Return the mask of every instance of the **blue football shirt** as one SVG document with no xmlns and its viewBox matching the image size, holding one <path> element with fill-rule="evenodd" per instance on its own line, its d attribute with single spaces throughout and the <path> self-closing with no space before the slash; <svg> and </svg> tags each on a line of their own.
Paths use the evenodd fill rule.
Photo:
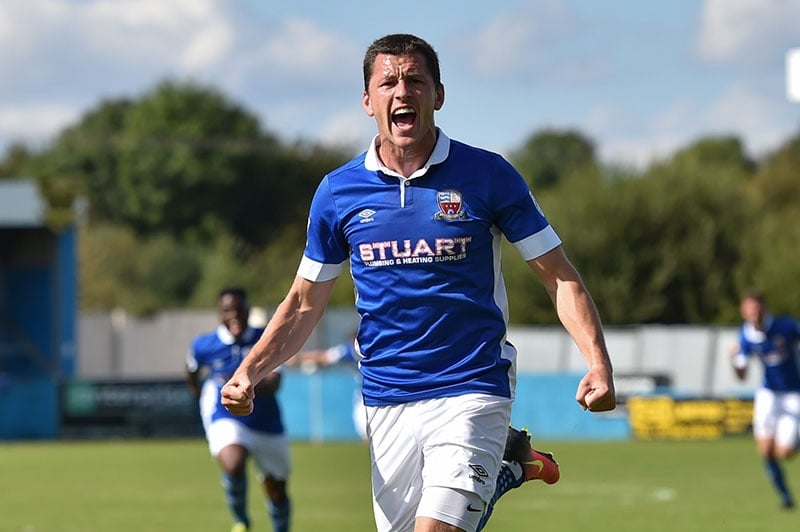
<svg viewBox="0 0 800 532">
<path fill-rule="evenodd" d="M 263 332 L 263 328 L 247 328 L 238 342 L 224 325 L 219 325 L 215 331 L 198 336 L 193 342 L 187 357 L 187 367 L 189 371 L 194 372 L 205 369 L 209 372 L 202 386 L 201 402 L 207 402 L 211 413 L 211 422 L 224 418 L 229 418 L 241 423 L 254 430 L 271 434 L 280 434 L 284 432 L 280 409 L 276 397 L 271 394 L 264 396 L 257 396 L 254 401 L 254 412 L 246 416 L 235 416 L 222 406 L 220 391 Z"/>
<path fill-rule="evenodd" d="M 742 324 L 739 336 L 740 352 L 749 357 L 756 357 L 762 362 L 764 369 L 763 387 L 775 391 L 800 391 L 800 368 L 798 358 L 798 342 L 800 342 L 800 322 L 788 316 L 782 317 L 767 317 L 765 331 L 758 331 L 749 323 Z"/>
<path fill-rule="evenodd" d="M 310 210 L 306 248 L 297 274 L 315 282 L 337 277 L 348 258 L 356 290 L 356 308 L 361 318 L 357 337 L 365 405 L 386 405 L 477 392 L 513 398 L 516 349 L 506 340 L 507 300 L 501 268 L 501 237 L 515 244 L 527 261 L 560 246 L 560 240 L 543 215 L 522 176 L 500 155 L 451 140 L 439 130 L 436 146 L 427 164 L 407 179 L 380 164 L 374 139 L 368 151 L 325 176 L 317 189 Z"/>
</svg>

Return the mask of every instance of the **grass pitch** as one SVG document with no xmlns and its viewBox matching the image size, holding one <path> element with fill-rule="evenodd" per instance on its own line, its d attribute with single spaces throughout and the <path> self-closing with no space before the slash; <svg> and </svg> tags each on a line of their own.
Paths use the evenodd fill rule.
<svg viewBox="0 0 800 532">
<path fill-rule="evenodd" d="M 537 442 L 537 447 L 554 451 L 561 465 L 562 480 L 553 487 L 531 482 L 505 496 L 498 505 L 486 532 L 534 530 L 552 532 L 591 530 L 620 532 L 699 531 L 723 531 L 762 532 L 800 530 L 800 511 L 779 511 L 777 497 L 765 477 L 751 438 L 735 438 L 709 442 Z M 170 441 L 158 440 L 83 442 L 25 442 L 0 444 L 0 532 L 136 531 L 229 531 L 230 520 L 222 498 L 217 467 L 208 455 L 203 439 Z M 359 443 L 328 444 L 294 443 L 290 492 L 293 498 L 293 532 L 357 532 L 374 530 L 371 509 L 368 451 Z M 258 485 L 250 482 L 250 509 L 255 532 L 271 530 Z M 788 479 L 800 497 L 800 466 L 795 461 L 785 465 Z"/>
</svg>

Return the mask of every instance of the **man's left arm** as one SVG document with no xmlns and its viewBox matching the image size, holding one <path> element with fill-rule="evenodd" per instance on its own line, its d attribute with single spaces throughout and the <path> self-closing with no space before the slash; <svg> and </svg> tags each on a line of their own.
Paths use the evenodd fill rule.
<svg viewBox="0 0 800 532">
<path fill-rule="evenodd" d="M 588 371 L 579 383 L 576 399 L 583 409 L 595 412 L 613 410 L 616 405 L 612 364 L 607 349 L 601 322 L 595 305 L 578 272 L 567 258 L 560 245 L 548 252 L 528 261 L 529 266 L 541 281 L 553 303 L 559 319 L 576 344 L 588 367 Z"/>
</svg>

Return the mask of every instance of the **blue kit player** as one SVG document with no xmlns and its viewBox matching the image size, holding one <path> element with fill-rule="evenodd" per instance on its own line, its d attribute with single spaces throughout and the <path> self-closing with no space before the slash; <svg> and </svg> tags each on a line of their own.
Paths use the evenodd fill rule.
<svg viewBox="0 0 800 532">
<path fill-rule="evenodd" d="M 219 325 L 215 331 L 198 336 L 193 342 L 187 357 L 187 370 L 190 387 L 198 397 L 203 426 L 210 451 L 222 470 L 222 485 L 227 503 L 234 521 L 232 532 L 246 532 L 251 525 L 247 509 L 247 459 L 252 456 L 258 469 L 266 498 L 267 511 L 271 517 L 274 532 L 285 532 L 289 530 L 290 502 L 287 492 L 287 483 L 290 467 L 290 457 L 288 440 L 284 432 L 279 406 L 275 394 L 280 385 L 281 375 L 276 371 L 267 372 L 253 389 L 255 409 L 251 415 L 238 417 L 231 414 L 221 404 L 220 389 L 248 354 L 264 329 L 248 327 L 249 308 L 245 291 L 240 288 L 232 287 L 221 290 L 218 300 Z"/>
<path fill-rule="evenodd" d="M 222 390 L 223 403 L 232 413 L 247 414 L 253 411 L 254 386 L 301 349 L 326 309 L 335 281 L 348 263 L 356 290 L 355 305 L 360 318 L 357 339 L 372 470 L 373 511 L 379 532 L 471 532 L 482 529 L 500 494 L 535 478 L 551 484 L 559 480 L 559 468 L 550 455 L 532 450 L 527 432 L 509 429 L 516 378 L 516 348 L 507 341 L 508 308 L 499 255 L 503 236 L 514 244 L 553 301 L 560 320 L 575 341 L 589 367 L 574 396 L 581 407 L 596 412 L 615 408 L 612 368 L 597 310 L 579 275 L 565 255 L 559 240 L 520 174 L 499 155 L 450 139 L 434 122 L 434 113 L 443 106 L 445 93 L 436 52 L 427 42 L 413 35 L 395 34 L 379 38 L 368 47 L 363 62 L 362 109 L 375 121 L 377 133 L 366 152 L 323 177 L 311 203 L 306 244 L 294 283 L 251 352 Z"/>
<path fill-rule="evenodd" d="M 739 342 L 732 350 L 732 362 L 737 375 L 743 381 L 746 377 L 749 359 L 757 359 L 763 367 L 763 384 L 755 391 L 753 421 L 753 431 L 759 453 L 763 460 L 768 477 L 779 494 L 783 508 L 789 509 L 794 507 L 794 501 L 779 461 L 793 456 L 797 449 L 800 424 L 800 374 L 798 346 L 800 342 L 800 321 L 788 316 L 773 316 L 769 314 L 763 296 L 755 291 L 744 295 L 740 302 L 740 311 L 743 321 L 739 335 Z"/>
</svg>

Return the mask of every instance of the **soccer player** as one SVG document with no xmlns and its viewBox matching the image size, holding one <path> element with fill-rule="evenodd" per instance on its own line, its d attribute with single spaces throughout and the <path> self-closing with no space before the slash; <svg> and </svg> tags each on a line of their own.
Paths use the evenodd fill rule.
<svg viewBox="0 0 800 532">
<path fill-rule="evenodd" d="M 800 339 L 800 322 L 790 316 L 773 316 L 768 312 L 763 295 L 756 292 L 747 292 L 740 301 L 740 311 L 743 321 L 739 334 L 739 342 L 732 349 L 732 364 L 737 375 L 742 381 L 746 378 L 749 360 L 756 357 L 763 367 L 763 384 L 755 391 L 753 421 L 753 430 L 759 453 L 763 460 L 768 477 L 780 496 L 782 507 L 788 509 L 794 508 L 794 501 L 779 460 L 790 458 L 795 454 L 798 443 L 798 429 L 800 425 L 800 368 L 798 364 L 798 343 Z"/>
<path fill-rule="evenodd" d="M 306 247 L 294 282 L 250 354 L 222 390 L 223 403 L 232 413 L 251 413 L 254 384 L 300 350 L 325 310 L 335 281 L 348 260 L 356 291 L 356 308 L 360 316 L 357 338 L 372 465 L 373 510 L 379 532 L 471 532 L 482 528 L 499 494 L 528 480 L 558 481 L 558 467 L 549 455 L 533 451 L 527 433 L 508 429 L 515 386 L 516 350 L 507 340 L 507 300 L 500 264 L 501 237 L 512 241 L 551 297 L 560 320 L 575 341 L 589 367 L 574 396 L 581 407 L 595 412 L 615 408 L 612 368 L 597 310 L 579 275 L 565 255 L 560 242 L 519 173 L 502 156 L 452 140 L 434 122 L 434 114 L 445 103 L 437 52 L 425 41 L 413 35 L 393 33 L 371 43 L 363 60 L 363 110 L 376 121 L 377 133 L 366 152 L 323 177 L 310 206 Z"/>
<path fill-rule="evenodd" d="M 264 373 L 258 383 L 251 391 L 255 408 L 251 416 L 234 416 L 221 405 L 220 389 L 248 354 L 264 329 L 248 327 L 249 307 L 245 291 L 237 287 L 229 287 L 220 291 L 217 306 L 220 324 L 215 331 L 200 335 L 193 342 L 187 357 L 187 371 L 190 388 L 198 398 L 203 425 L 210 452 L 222 470 L 221 482 L 228 507 L 235 522 L 230 532 L 244 532 L 250 529 L 250 521 L 247 508 L 247 459 L 252 456 L 259 471 L 266 499 L 266 505 L 275 532 L 288 532 L 290 518 L 290 500 L 287 493 L 287 483 L 290 467 L 289 445 L 285 434 L 278 402 L 275 396 L 281 381 L 281 373 L 273 370 Z"/>
</svg>

